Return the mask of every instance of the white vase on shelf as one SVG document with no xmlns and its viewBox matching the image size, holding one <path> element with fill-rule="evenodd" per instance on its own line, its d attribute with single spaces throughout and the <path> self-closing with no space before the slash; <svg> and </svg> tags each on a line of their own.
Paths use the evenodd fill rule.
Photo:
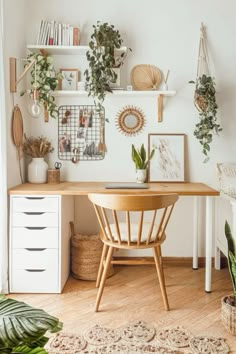
<svg viewBox="0 0 236 354">
<path fill-rule="evenodd" d="M 47 175 L 48 165 L 44 160 L 44 158 L 32 158 L 32 159 L 28 166 L 28 182 L 31 183 L 46 183 L 47 181 Z"/>
</svg>

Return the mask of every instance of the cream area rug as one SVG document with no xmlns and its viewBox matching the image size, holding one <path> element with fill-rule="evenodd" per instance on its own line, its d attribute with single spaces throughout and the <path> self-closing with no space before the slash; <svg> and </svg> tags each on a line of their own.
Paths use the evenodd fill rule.
<svg viewBox="0 0 236 354">
<path fill-rule="evenodd" d="M 180 354 L 184 353 L 191 354 L 226 354 L 231 351 L 223 338 L 210 337 L 204 336 L 195 336 L 191 333 L 182 327 L 165 328 L 159 331 L 154 325 L 150 325 L 143 321 L 135 321 L 116 329 L 107 328 L 96 325 L 86 331 L 83 335 L 63 333 L 58 333 L 55 337 L 51 338 L 46 349 L 51 354 L 106 354 L 104 353 L 115 354 L 141 353 Z"/>
</svg>

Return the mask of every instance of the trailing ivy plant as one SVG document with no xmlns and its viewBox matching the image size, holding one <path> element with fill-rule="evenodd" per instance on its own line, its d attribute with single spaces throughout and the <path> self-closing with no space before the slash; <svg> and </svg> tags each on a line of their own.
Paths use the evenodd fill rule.
<svg viewBox="0 0 236 354">
<path fill-rule="evenodd" d="M 38 92 L 38 96 L 39 102 L 43 104 L 44 109 L 48 111 L 51 117 L 56 118 L 58 117 L 58 108 L 55 102 L 55 97 L 51 94 L 57 87 L 60 79 L 62 79 L 62 75 L 56 71 L 53 65 L 53 58 L 49 56 L 45 56 L 36 53 L 28 54 L 27 60 L 28 58 L 28 64 L 32 62 L 32 59 L 36 61 L 31 72 L 31 84 L 32 90 L 31 88 L 30 93 L 31 97 L 35 88 Z M 21 91 L 21 96 L 25 94 L 27 90 Z"/>
<path fill-rule="evenodd" d="M 88 50 L 86 54 L 89 65 L 89 69 L 85 70 L 84 74 L 85 76 L 88 95 L 93 97 L 96 105 L 101 108 L 107 92 L 112 92 L 110 85 L 116 82 L 117 76 L 113 68 L 121 66 L 124 62 L 127 52 L 122 52 L 119 56 L 115 56 L 115 50 L 121 48 L 122 40 L 119 30 L 115 29 L 114 25 L 110 25 L 107 23 L 101 23 L 98 21 L 96 25 L 93 25 L 93 31 L 89 45 L 90 50 Z"/>
<path fill-rule="evenodd" d="M 189 81 L 197 86 L 195 88 L 194 102 L 195 106 L 199 110 L 199 114 L 200 122 L 196 124 L 194 132 L 194 136 L 197 138 L 202 146 L 202 152 L 206 157 L 204 161 L 206 163 L 209 159 L 210 145 L 213 139 L 213 133 L 219 134 L 222 130 L 221 126 L 217 122 L 217 111 L 218 107 L 216 102 L 216 98 L 215 81 L 213 77 L 203 74 L 197 78 L 196 82 L 194 81 Z"/>
</svg>

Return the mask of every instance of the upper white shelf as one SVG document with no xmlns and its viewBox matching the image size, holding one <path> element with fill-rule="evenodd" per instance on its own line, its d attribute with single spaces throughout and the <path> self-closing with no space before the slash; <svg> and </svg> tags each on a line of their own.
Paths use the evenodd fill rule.
<svg viewBox="0 0 236 354">
<path fill-rule="evenodd" d="M 170 96 L 174 96 L 177 92 L 173 90 L 165 91 L 152 90 L 144 91 L 138 91 L 132 90 L 134 91 L 119 90 L 115 90 L 111 93 L 107 93 L 107 96 L 111 95 L 118 96 L 140 96 L 155 97 L 159 95 Z M 58 97 L 69 96 L 79 96 L 83 95 L 86 96 L 89 94 L 85 91 L 67 91 L 57 90 L 59 91 L 54 91 L 53 95 Z"/>
<path fill-rule="evenodd" d="M 27 48 L 30 51 L 34 53 L 40 53 L 41 50 L 45 51 L 47 54 L 52 55 L 85 55 L 88 50 L 90 49 L 89 46 L 64 46 L 46 45 L 28 45 Z M 121 47 L 120 49 L 116 50 L 116 54 L 121 53 L 126 51 L 128 47 Z"/>
</svg>

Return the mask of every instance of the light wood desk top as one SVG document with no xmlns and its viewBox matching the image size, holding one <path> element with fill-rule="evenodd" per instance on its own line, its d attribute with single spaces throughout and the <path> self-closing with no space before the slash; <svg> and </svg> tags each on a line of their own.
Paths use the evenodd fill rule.
<svg viewBox="0 0 236 354">
<path fill-rule="evenodd" d="M 178 195 L 193 196 L 218 196 L 220 193 L 216 190 L 202 183 L 149 183 L 149 189 L 105 189 L 105 185 L 110 182 L 63 182 L 58 184 L 35 184 L 27 183 L 16 186 L 9 189 L 8 192 L 11 195 L 23 195 L 27 194 L 38 195 L 87 195 L 90 193 L 102 193 L 115 194 L 119 193 L 126 194 L 154 194 L 177 193 Z"/>
</svg>

